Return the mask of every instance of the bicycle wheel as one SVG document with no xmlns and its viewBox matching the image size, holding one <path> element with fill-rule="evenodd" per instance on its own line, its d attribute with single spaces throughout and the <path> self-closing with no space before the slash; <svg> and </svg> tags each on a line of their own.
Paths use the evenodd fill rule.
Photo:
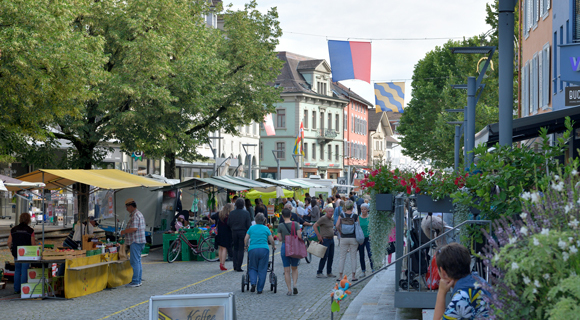
<svg viewBox="0 0 580 320">
<path fill-rule="evenodd" d="M 305 260 L 308 264 L 309 263 L 312 261 L 312 254 L 308 252 L 307 251 L 307 255 L 305 256 Z M 307 250 L 310 244 L 310 240 L 305 240 L 305 245 Z"/>
<path fill-rule="evenodd" d="M 168 252 L 167 253 L 167 259 L 168 263 L 171 263 L 175 261 L 181 252 L 181 239 L 179 238 L 175 240 L 170 247 Z"/>
<path fill-rule="evenodd" d="M 214 262 L 219 260 L 219 256 L 216 249 L 215 248 L 215 238 L 207 237 L 209 238 L 204 238 L 200 245 L 198 249 L 200 253 L 205 260 L 210 262 Z"/>
</svg>

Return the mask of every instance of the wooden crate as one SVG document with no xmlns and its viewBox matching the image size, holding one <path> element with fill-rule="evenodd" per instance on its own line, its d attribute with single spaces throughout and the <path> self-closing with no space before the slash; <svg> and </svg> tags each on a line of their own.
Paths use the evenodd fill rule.
<svg viewBox="0 0 580 320">
<path fill-rule="evenodd" d="M 72 259 L 86 256 L 86 250 L 76 250 L 70 251 L 60 252 L 53 250 L 45 250 L 43 253 L 42 260 L 55 260 Z"/>
</svg>

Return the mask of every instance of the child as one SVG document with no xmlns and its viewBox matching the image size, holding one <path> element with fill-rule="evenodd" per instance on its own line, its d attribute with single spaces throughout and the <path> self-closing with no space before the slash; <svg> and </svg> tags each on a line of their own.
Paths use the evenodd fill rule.
<svg viewBox="0 0 580 320">
<path fill-rule="evenodd" d="M 488 307 L 482 296 L 490 294 L 482 288 L 482 284 L 486 284 L 485 280 L 478 276 L 476 272 L 470 274 L 470 269 L 471 257 L 468 249 L 457 243 L 451 243 L 440 248 L 436 254 L 436 260 L 441 279 L 434 312 L 433 320 L 450 319 L 474 319 L 487 318 L 489 315 Z M 453 287 L 451 301 L 445 309 L 445 302 L 447 293 Z"/>
</svg>

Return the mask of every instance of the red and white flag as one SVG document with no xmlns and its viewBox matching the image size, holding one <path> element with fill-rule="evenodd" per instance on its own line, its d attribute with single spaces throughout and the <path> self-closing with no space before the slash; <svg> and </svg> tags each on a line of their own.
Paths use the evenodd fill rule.
<svg viewBox="0 0 580 320">
<path fill-rule="evenodd" d="M 266 115 L 264 119 L 264 127 L 267 135 L 270 136 L 275 135 L 275 131 L 273 121 L 273 117 L 271 113 L 267 115 Z"/>
</svg>

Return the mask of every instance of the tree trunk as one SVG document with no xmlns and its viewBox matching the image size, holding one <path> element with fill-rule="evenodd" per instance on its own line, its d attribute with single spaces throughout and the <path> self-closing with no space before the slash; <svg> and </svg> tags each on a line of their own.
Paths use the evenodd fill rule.
<svg viewBox="0 0 580 320">
<path fill-rule="evenodd" d="M 165 166 L 165 177 L 169 179 L 176 179 L 175 175 L 176 167 L 176 157 L 175 153 L 171 152 L 167 152 L 169 153 L 166 153 L 164 158 Z"/>
<path fill-rule="evenodd" d="M 79 221 L 87 221 L 89 212 L 89 200 L 90 186 L 86 184 L 78 183 L 76 189 L 78 197 L 79 215 L 78 217 Z M 92 164 L 93 154 L 95 146 L 91 145 L 83 145 L 79 147 L 77 146 L 78 155 L 82 162 L 79 166 L 82 169 L 88 170 L 92 169 Z"/>
</svg>

